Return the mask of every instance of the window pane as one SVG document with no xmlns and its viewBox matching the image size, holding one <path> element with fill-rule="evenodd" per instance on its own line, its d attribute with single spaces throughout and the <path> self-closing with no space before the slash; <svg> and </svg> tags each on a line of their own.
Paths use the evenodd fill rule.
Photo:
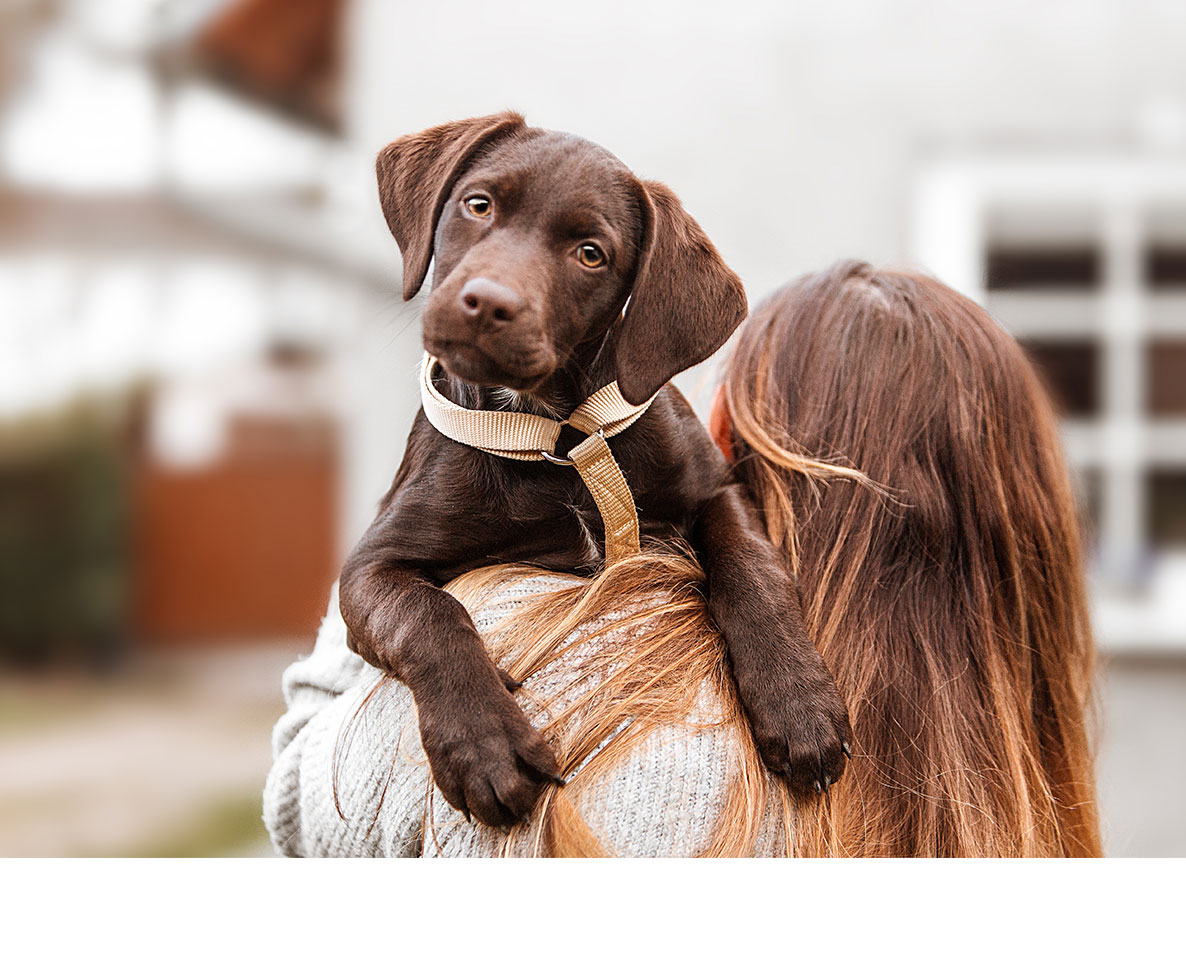
<svg viewBox="0 0 1186 970">
<path fill-rule="evenodd" d="M 1186 288 L 1186 208 L 1179 205 L 1159 205 L 1148 210 L 1145 214 L 1147 241 L 1143 254 L 1145 284 L 1153 289 L 1174 288 Z"/>
<path fill-rule="evenodd" d="M 989 290 L 1012 289 L 1068 288 L 1091 288 L 1099 285 L 1102 273 L 1102 261 L 1098 247 L 1089 245 L 1036 247 L 1032 246 L 999 244 L 989 247 L 986 263 L 986 284 Z"/>
<path fill-rule="evenodd" d="M 1145 277 L 1147 285 L 1154 288 L 1186 287 L 1186 244 L 1154 244 L 1145 251 Z"/>
<path fill-rule="evenodd" d="M 1097 342 L 1088 340 L 1074 341 L 1048 341 L 1036 339 L 1025 339 L 1020 342 L 1042 378 L 1056 406 L 1063 415 L 1071 417 L 1091 417 L 1099 413 L 1100 346 Z"/>
<path fill-rule="evenodd" d="M 1158 471 L 1151 474 L 1148 479 L 1149 495 L 1149 534 L 1153 546 L 1177 546 L 1186 545 L 1186 471 Z"/>
<path fill-rule="evenodd" d="M 1146 350 L 1146 364 L 1148 376 L 1148 393 L 1147 408 L 1152 415 L 1160 417 L 1186 417 L 1186 339 L 1158 339 L 1150 342 Z"/>
</svg>

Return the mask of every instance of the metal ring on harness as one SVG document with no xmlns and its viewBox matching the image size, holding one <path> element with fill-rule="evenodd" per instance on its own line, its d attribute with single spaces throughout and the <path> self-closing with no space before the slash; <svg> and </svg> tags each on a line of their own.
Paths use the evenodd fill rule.
<svg viewBox="0 0 1186 970">
<path fill-rule="evenodd" d="M 571 460 L 566 458 L 562 458 L 542 449 L 539 453 L 546 460 L 556 465 L 565 466 L 572 466 L 576 463 Z"/>
<path fill-rule="evenodd" d="M 571 466 L 576 465 L 574 461 L 567 458 L 563 458 L 542 449 L 539 454 L 548 461 L 556 465 L 563 466 Z M 605 440 L 604 429 L 598 429 L 595 434 Z M 569 423 L 566 421 L 561 424 Z"/>
</svg>

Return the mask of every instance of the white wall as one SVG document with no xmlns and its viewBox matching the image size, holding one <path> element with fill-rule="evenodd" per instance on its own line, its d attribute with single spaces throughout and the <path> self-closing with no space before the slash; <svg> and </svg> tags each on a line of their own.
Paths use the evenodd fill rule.
<svg viewBox="0 0 1186 970">
<path fill-rule="evenodd" d="M 1176 1 L 1003 0 L 980 4 L 911 0 L 817 3 L 744 0 L 712 5 L 616 0 L 585 4 L 529 0 L 508 5 L 457 0 L 429 3 L 356 0 L 352 37 L 351 137 L 367 164 L 386 140 L 437 122 L 514 107 L 534 125 L 574 131 L 606 146 L 642 175 L 667 182 L 677 191 L 744 279 L 753 302 L 792 275 L 849 255 L 884 261 L 904 258 L 910 172 L 930 144 L 1118 141 L 1137 133 L 1163 115 L 1186 109 L 1186 4 Z"/>
</svg>

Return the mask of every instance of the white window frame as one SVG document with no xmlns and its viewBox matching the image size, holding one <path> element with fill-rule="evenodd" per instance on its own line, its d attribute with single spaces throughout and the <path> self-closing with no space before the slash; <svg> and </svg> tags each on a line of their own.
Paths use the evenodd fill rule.
<svg viewBox="0 0 1186 970">
<path fill-rule="evenodd" d="M 1164 209 L 1186 213 L 1186 161 L 1180 154 L 1112 153 L 1087 154 L 968 154 L 938 158 L 919 166 L 913 185 L 908 247 L 912 261 L 985 306 L 1017 337 L 1083 337 L 1098 341 L 1102 351 L 1099 416 L 1062 422 L 1067 458 L 1076 470 L 1094 469 L 1099 475 L 1098 555 L 1092 574 L 1093 609 L 1097 640 L 1103 650 L 1186 653 L 1186 550 L 1168 550 L 1150 559 L 1144 481 L 1150 469 L 1186 469 L 1186 419 L 1155 419 L 1146 414 L 1145 342 L 1152 337 L 1186 336 L 1186 289 L 1151 291 L 1143 283 L 1141 262 L 1149 213 Z M 1050 291 L 987 292 L 985 282 L 990 213 L 999 208 L 1020 211 L 1032 206 L 1036 211 L 1077 208 L 1092 215 L 1102 255 L 1102 284 L 1090 293 Z"/>
</svg>

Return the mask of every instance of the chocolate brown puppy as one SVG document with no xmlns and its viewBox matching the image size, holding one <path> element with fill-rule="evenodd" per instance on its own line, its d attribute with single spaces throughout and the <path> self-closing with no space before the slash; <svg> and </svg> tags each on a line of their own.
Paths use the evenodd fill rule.
<svg viewBox="0 0 1186 970">
<path fill-rule="evenodd" d="M 507 113 L 446 124 L 395 140 L 379 154 L 377 170 L 382 210 L 404 258 L 403 298 L 417 295 L 434 261 L 433 288 L 422 318 L 424 347 L 444 365 L 433 381 L 445 398 L 468 409 L 521 411 L 564 419 L 592 393 L 614 381 L 630 405 L 654 399 L 644 415 L 610 441 L 633 494 L 643 537 L 684 538 L 695 550 L 706 572 L 709 609 L 724 638 L 738 689 L 764 761 L 801 792 L 820 791 L 840 777 L 851 734 L 846 710 L 827 668 L 804 631 L 797 589 L 730 468 L 683 397 L 667 381 L 720 348 L 747 313 L 741 283 L 668 187 L 639 179 L 608 151 L 572 135 L 527 127 L 520 115 Z M 352 649 L 411 688 L 434 780 L 450 804 L 490 825 L 505 825 L 526 815 L 558 769 L 551 751 L 512 699 L 514 684 L 493 665 L 465 608 L 440 587 L 463 572 L 494 563 L 524 562 L 555 570 L 590 573 L 601 565 L 605 549 L 601 516 L 580 475 L 551 463 L 511 460 L 459 443 L 437 431 L 420 409 L 402 463 L 373 523 L 343 566 L 339 598 Z M 564 455 L 585 436 L 566 426 L 555 451 Z"/>
</svg>

